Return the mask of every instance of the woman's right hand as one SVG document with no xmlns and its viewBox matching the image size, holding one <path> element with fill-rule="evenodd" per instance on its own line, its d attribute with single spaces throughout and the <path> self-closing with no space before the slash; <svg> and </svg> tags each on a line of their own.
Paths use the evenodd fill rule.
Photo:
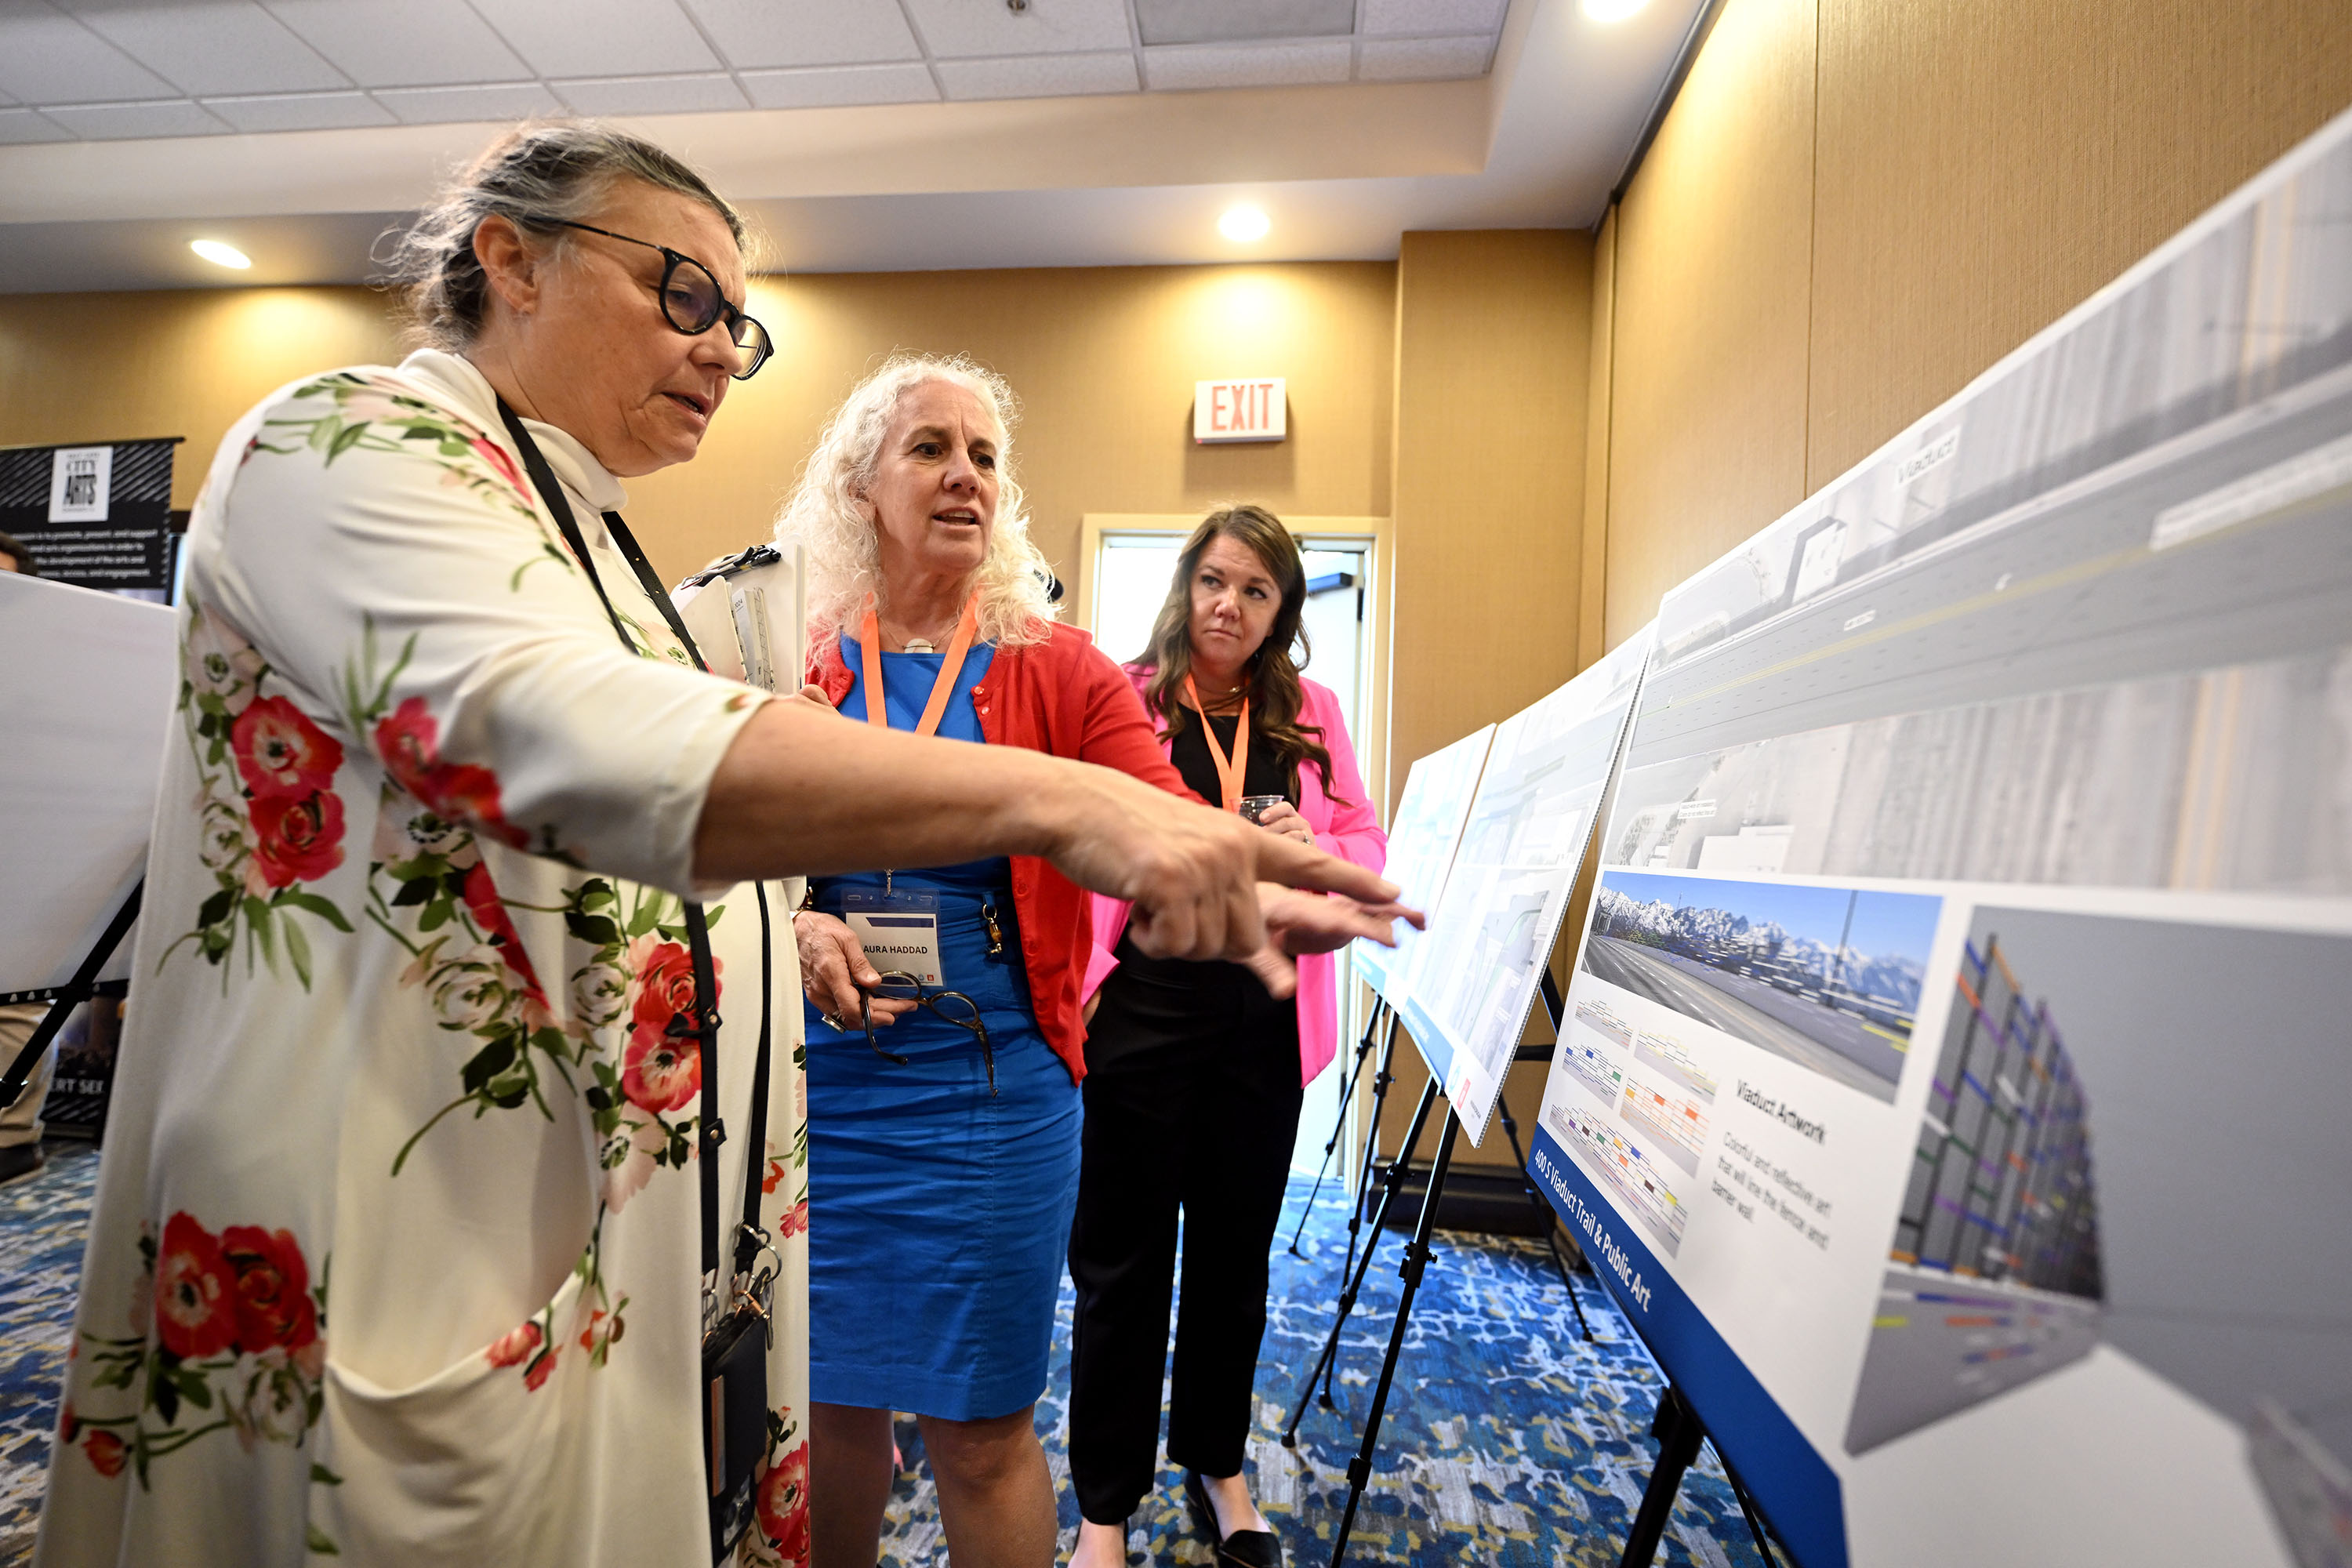
<svg viewBox="0 0 2352 1568">
<path fill-rule="evenodd" d="M 1055 803 L 1055 834 L 1046 858 L 1079 885 L 1133 905 L 1129 930 L 1141 951 L 1157 957 L 1247 960 L 1266 946 L 1266 927 L 1255 886 L 1262 880 L 1313 891 L 1337 892 L 1365 905 L 1386 908 L 1399 889 L 1361 867 L 1105 768 L 1069 763 L 1062 777 L 1076 785 Z"/>
<path fill-rule="evenodd" d="M 861 1027 L 860 994 L 878 984 L 881 977 L 870 963 L 856 933 L 841 920 L 815 910 L 798 910 L 793 919 L 805 998 L 839 1028 Z M 918 1005 L 909 999 L 878 998 L 870 1004 L 876 1026 L 887 1026 Z"/>
</svg>

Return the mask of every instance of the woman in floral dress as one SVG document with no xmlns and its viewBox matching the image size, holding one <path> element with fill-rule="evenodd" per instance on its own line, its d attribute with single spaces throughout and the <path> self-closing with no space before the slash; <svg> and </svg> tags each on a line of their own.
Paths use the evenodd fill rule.
<svg viewBox="0 0 2352 1568">
<path fill-rule="evenodd" d="M 1008 853 L 1044 855 L 1086 886 L 1143 901 L 1154 940 L 1177 953 L 1248 952 L 1262 941 L 1255 877 L 1381 899 L 1386 889 L 1335 862 L 1282 854 L 1152 790 L 1029 753 L 941 766 L 946 742 L 882 733 L 697 671 L 598 519 L 623 506 L 621 479 L 692 458 L 732 378 L 755 369 L 766 339 L 745 316 L 740 222 L 695 174 L 654 147 L 592 126 L 517 132 L 486 152 L 406 241 L 425 349 L 400 365 L 324 374 L 274 393 L 228 433 L 191 519 L 176 737 L 160 789 L 129 1016 L 36 1562 L 46 1564 L 688 1564 L 710 1561 L 698 1388 L 700 1055 L 669 1026 L 694 997 L 681 900 L 705 901 L 716 959 L 720 1191 L 731 1209 L 756 1159 L 763 1224 L 781 1255 L 757 1521 L 737 1560 L 794 1563 L 807 1554 L 804 1119 L 797 969 L 787 933 L 763 955 L 756 878 Z M 502 402 L 543 455 L 595 565 L 592 583 L 530 479 Z M 774 1037 L 765 1148 L 744 1146 L 761 1017 Z M 800 889 L 768 888 L 780 929 Z"/>
</svg>

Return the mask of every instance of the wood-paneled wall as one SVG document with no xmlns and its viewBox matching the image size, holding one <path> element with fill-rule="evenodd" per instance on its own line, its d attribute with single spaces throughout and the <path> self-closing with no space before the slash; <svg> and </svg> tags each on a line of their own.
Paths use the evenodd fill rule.
<svg viewBox="0 0 2352 1568">
<path fill-rule="evenodd" d="M 1604 505 L 1586 524 L 1606 541 L 1605 644 L 1612 647 L 1649 618 L 1661 594 L 1843 472 L 2352 102 L 2352 4 L 2315 0 L 1729 0 L 1614 218 L 1613 264 L 1600 272 L 1611 376 Z"/>
<path fill-rule="evenodd" d="M 811 276 L 754 279 L 751 308 L 777 338 L 779 359 L 750 382 L 736 384 L 695 462 L 629 482 L 631 520 L 666 578 L 764 536 L 822 422 L 857 377 L 895 350 L 968 353 L 1006 374 L 1025 405 L 1015 449 L 1039 543 L 1067 578 L 1074 576 L 1081 516 L 1087 510 L 1171 512 L 1240 498 L 1308 515 L 1387 515 L 1391 485 L 1395 266 L 1383 263 L 1307 263 L 1254 267 L 1086 268 Z M 173 435 L 188 437 L 175 471 L 174 505 L 187 507 L 223 432 L 263 394 L 299 375 L 344 363 L 395 362 L 402 351 L 390 300 L 366 289 L 273 289 L 0 296 L 0 446 Z M 1279 445 L 1195 447 L 1189 437 L 1195 380 L 1259 374 L 1288 378 L 1290 437 Z"/>
<path fill-rule="evenodd" d="M 1391 799 L 1412 760 L 1520 710 L 1567 680 L 1577 668 L 1587 506 L 1593 240 L 1580 232 L 1533 231 L 1405 234 L 1397 271 L 1394 527 L 1395 582 L 1389 759 Z M 1386 1147 L 1400 1139 L 1427 1074 L 1412 1047 L 1402 1047 L 1384 1121 Z M 1507 1089 L 1517 1110 L 1531 1117 L 1541 1097 L 1543 1068 L 1531 1066 L 1511 1074 Z M 1513 1163 L 1499 1129 L 1476 1151 L 1465 1144 L 1458 1158 L 1469 1163 Z"/>
</svg>

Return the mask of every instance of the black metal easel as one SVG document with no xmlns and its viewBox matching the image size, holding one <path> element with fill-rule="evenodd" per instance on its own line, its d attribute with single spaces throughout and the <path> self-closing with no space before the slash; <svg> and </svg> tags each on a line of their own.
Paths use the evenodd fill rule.
<svg viewBox="0 0 2352 1568">
<path fill-rule="evenodd" d="M 1382 1019 L 1390 1010 L 1387 1001 L 1376 994 L 1339 1097 L 1333 1131 L 1327 1142 L 1317 1175 L 1287 1249 L 1292 1256 L 1303 1258 L 1297 1246 L 1339 1143 L 1344 1135 L 1348 1107 Z M 1360 1174 L 1359 1206 L 1361 1201 L 1361 1185 Z"/>
<path fill-rule="evenodd" d="M 0 1079 L 0 1110 L 13 1106 L 24 1091 L 35 1068 L 77 1005 L 90 1000 L 97 991 L 97 976 L 136 921 L 143 889 L 143 879 L 134 886 L 71 978 L 65 984 L 0 994 L 0 1004 L 50 1002 L 50 1008 Z"/>
<path fill-rule="evenodd" d="M 1713 1442 L 1709 1433 L 1679 1389 L 1669 1382 L 1658 1403 L 1652 1425 L 1652 1436 L 1660 1443 L 1660 1451 L 1621 1558 L 1620 1568 L 1651 1568 L 1684 1476 L 1696 1458 L 1702 1445 Z M 1769 1543 L 1767 1533 L 1753 1499 L 1717 1443 L 1716 1452 L 1766 1568 L 1778 1568 L 1779 1561 Z"/>
</svg>

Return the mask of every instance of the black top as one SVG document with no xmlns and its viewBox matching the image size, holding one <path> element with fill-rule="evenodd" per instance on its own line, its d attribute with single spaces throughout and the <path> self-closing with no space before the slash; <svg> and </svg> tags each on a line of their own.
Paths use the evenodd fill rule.
<svg viewBox="0 0 2352 1568">
<path fill-rule="evenodd" d="M 1223 805 L 1221 777 L 1200 723 L 1202 715 L 1188 708 L 1182 711 L 1187 721 L 1171 743 L 1171 760 L 1189 787 L 1213 806 Z M 1260 731 L 1254 731 L 1244 773 L 1244 795 L 1280 795 L 1297 805 L 1295 771 L 1284 766 L 1274 747 Z M 1237 716 L 1208 717 L 1225 755 L 1230 759 L 1237 725 Z"/>
</svg>

